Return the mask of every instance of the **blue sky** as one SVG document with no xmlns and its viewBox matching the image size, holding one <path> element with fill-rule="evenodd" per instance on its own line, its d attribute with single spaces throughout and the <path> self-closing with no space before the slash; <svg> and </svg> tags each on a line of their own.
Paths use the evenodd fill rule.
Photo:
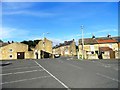
<svg viewBox="0 0 120 90">
<path fill-rule="evenodd" d="M 113 36 L 117 36 L 118 34 L 118 3 L 116 2 L 67 2 L 18 2 L 3 2 L 2 5 L 2 26 L 0 29 L 2 33 L 0 35 L 0 39 L 1 37 L 3 41 L 17 41 L 30 40 L 39 39 L 43 38 L 43 33 L 45 33 L 45 37 L 53 41 L 54 45 L 60 42 L 62 42 L 66 40 L 71 40 L 74 38 L 77 42 L 80 37 L 81 39 L 81 31 L 80 26 L 84 24 L 84 37 L 92 37 L 93 33 L 96 37 L 107 36 L 107 34 L 111 34 Z M 46 33 L 49 32 L 49 34 Z"/>
</svg>

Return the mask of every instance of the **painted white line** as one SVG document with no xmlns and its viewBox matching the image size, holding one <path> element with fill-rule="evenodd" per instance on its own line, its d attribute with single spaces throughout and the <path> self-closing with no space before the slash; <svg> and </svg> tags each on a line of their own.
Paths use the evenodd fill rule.
<svg viewBox="0 0 120 90">
<path fill-rule="evenodd" d="M 99 73 L 95 73 L 98 75 L 105 78 L 118 82 L 120 82 L 118 79 L 113 78 L 106 75 L 101 74 Z"/>
<path fill-rule="evenodd" d="M 46 78 L 51 77 L 50 75 L 48 76 L 44 76 L 32 78 L 28 79 L 24 79 L 13 81 L 0 83 L 0 85 L 7 84 L 20 82 L 33 80 L 38 79 Z"/>
<path fill-rule="evenodd" d="M 0 76 L 8 75 L 15 74 L 20 74 L 33 72 L 40 71 L 45 71 L 42 69 L 40 70 L 36 70 L 26 71 L 20 72 L 10 73 L 0 74 Z"/>
<path fill-rule="evenodd" d="M 69 63 L 66 63 L 69 65 L 79 69 L 84 69 L 80 67 Z"/>
<path fill-rule="evenodd" d="M 18 69 L 22 69 L 31 68 L 39 67 L 38 66 L 35 66 L 31 67 L 25 67 L 19 68 L 9 69 L 5 69 L 5 70 L 2 68 L 4 71 L 14 70 Z"/>
<path fill-rule="evenodd" d="M 67 64 L 74 67 L 80 69 L 84 69 L 80 67 L 69 63 L 67 61 L 66 64 Z M 63 61 L 58 61 L 61 63 L 63 63 Z"/>
<path fill-rule="evenodd" d="M 21 72 L 12 73 L 14 74 L 18 74 L 27 73 L 39 71 L 45 71 L 42 69 L 40 70 L 34 70 Z"/>
<path fill-rule="evenodd" d="M 70 88 L 61 81 L 48 71 L 42 66 L 37 62 L 35 60 L 35 62 L 38 66 L 44 70 L 56 80 L 66 88 L 68 89 Z"/>
<path fill-rule="evenodd" d="M 0 76 L 9 75 L 13 73 L 6 73 L 4 74 L 0 74 Z"/>
</svg>

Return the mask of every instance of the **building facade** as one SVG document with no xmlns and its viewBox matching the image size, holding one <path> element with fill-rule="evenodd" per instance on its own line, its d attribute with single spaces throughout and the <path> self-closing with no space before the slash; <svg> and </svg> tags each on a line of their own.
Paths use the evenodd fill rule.
<svg viewBox="0 0 120 90">
<path fill-rule="evenodd" d="M 0 60 L 4 60 L 9 59 L 7 60 L 12 59 L 28 59 L 33 58 L 33 54 L 32 53 L 34 52 L 28 51 L 28 45 L 16 42 L 17 43 L 12 43 L 2 47 L 0 47 L 0 54 L 1 52 Z"/>
<path fill-rule="evenodd" d="M 77 55 L 76 50 L 76 45 L 74 39 L 70 41 L 64 41 L 64 43 L 60 43 L 60 44 L 55 46 L 54 48 L 53 46 L 53 54 L 60 54 L 62 56 L 76 56 Z"/>
<path fill-rule="evenodd" d="M 39 41 L 39 43 L 34 47 L 36 48 L 31 48 L 26 44 L 15 42 L 16 43 L 11 43 L 7 45 L 0 47 L 0 60 L 6 60 L 21 59 L 37 59 L 48 58 L 52 57 L 52 41 L 49 40 L 45 38 L 44 39 Z"/>
<path fill-rule="evenodd" d="M 84 38 L 84 44 L 82 44 L 82 39 L 79 40 L 79 56 L 81 57 L 83 54 L 84 59 L 112 59 L 116 58 L 117 60 L 118 56 L 118 41 L 113 38 L 109 37 L 105 37 L 95 38 L 95 35 L 94 38 Z"/>
<path fill-rule="evenodd" d="M 46 38 L 44 38 L 44 39 L 39 41 L 39 42 L 36 46 L 34 50 L 34 58 L 37 59 L 48 58 L 52 57 L 52 41 L 51 41 Z"/>
</svg>

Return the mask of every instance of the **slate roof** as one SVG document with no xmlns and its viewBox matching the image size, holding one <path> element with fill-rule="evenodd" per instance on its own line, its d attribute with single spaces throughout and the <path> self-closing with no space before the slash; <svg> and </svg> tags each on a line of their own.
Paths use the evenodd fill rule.
<svg viewBox="0 0 120 90">
<path fill-rule="evenodd" d="M 56 48 L 63 46 L 66 46 L 71 44 L 74 40 L 70 40 L 72 41 L 64 41 L 64 43 L 60 43 L 60 44 L 53 47 L 53 49 Z"/>
<path fill-rule="evenodd" d="M 97 44 L 97 43 L 96 39 L 90 38 L 85 38 L 84 41 L 85 46 L 87 44 Z M 80 39 L 79 42 L 79 44 L 82 44 L 82 39 Z"/>
</svg>

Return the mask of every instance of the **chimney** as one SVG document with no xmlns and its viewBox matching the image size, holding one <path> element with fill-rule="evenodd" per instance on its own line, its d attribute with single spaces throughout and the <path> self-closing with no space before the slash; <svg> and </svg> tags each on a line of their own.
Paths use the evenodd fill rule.
<svg viewBox="0 0 120 90">
<path fill-rule="evenodd" d="M 68 41 L 64 41 L 65 45 L 67 42 Z"/>
<path fill-rule="evenodd" d="M 95 35 L 92 35 L 92 39 L 95 39 Z"/>
<path fill-rule="evenodd" d="M 8 41 L 8 44 L 10 44 L 10 41 Z"/>
<path fill-rule="evenodd" d="M 11 42 L 14 43 L 14 41 Z"/>
<path fill-rule="evenodd" d="M 111 35 L 109 34 L 106 36 L 109 38 L 111 38 Z"/>
</svg>

